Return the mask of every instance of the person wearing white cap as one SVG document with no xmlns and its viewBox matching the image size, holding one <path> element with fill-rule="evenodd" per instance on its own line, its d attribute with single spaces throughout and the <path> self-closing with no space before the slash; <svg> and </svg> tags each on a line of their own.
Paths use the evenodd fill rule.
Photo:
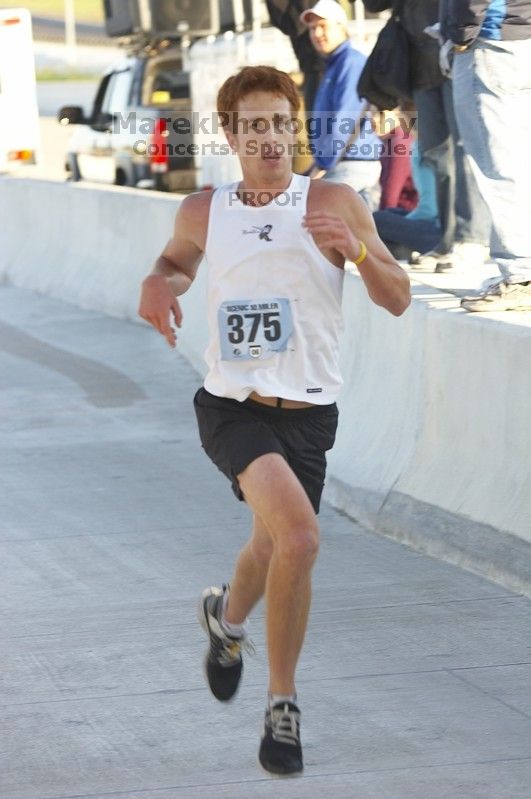
<svg viewBox="0 0 531 799">
<path fill-rule="evenodd" d="M 381 169 L 379 158 L 380 150 L 379 142 L 368 120 L 363 120 L 359 136 L 349 144 L 351 133 L 360 115 L 364 104 L 357 91 L 357 84 L 366 60 L 366 56 L 351 46 L 348 31 L 348 18 L 342 6 L 334 0 L 319 0 L 314 6 L 301 14 L 300 19 L 308 27 L 311 41 L 316 51 L 325 58 L 326 68 L 316 96 L 309 126 L 309 143 L 314 160 L 313 165 L 309 173 L 311 177 L 325 177 L 329 180 L 346 183 L 359 192 L 372 208 L 377 198 L 377 187 Z"/>
<path fill-rule="evenodd" d="M 345 34 L 348 28 L 348 18 L 342 6 L 335 0 L 319 0 L 314 6 L 302 12 L 300 16 L 302 22 L 309 25 L 309 17 L 316 16 L 329 21 L 335 21 L 341 25 Z"/>
</svg>

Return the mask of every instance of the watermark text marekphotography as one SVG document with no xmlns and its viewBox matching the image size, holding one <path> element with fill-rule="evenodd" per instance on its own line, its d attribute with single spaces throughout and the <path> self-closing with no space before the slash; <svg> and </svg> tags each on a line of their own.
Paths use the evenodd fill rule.
<svg viewBox="0 0 531 799">
<path fill-rule="evenodd" d="M 126 116 L 119 113 L 113 116 L 113 133 L 126 132 L 143 135 L 151 134 L 162 121 L 166 130 L 183 136 L 198 135 L 218 135 L 226 130 L 246 136 L 251 134 L 262 135 L 268 134 L 297 136 L 304 132 L 309 139 L 324 136 L 351 134 L 359 122 L 357 118 L 346 116 L 338 116 L 337 113 L 327 111 L 305 117 L 300 116 L 284 117 L 279 115 L 267 116 L 256 115 L 252 119 L 240 116 L 238 112 L 202 114 L 194 111 L 188 116 L 166 116 L 162 117 L 144 116 L 131 112 Z M 360 138 L 375 135 L 388 135 L 400 127 L 405 134 L 411 134 L 416 125 L 416 118 L 406 114 L 388 114 L 384 111 L 373 117 L 369 116 L 364 119 L 359 134 Z"/>
</svg>

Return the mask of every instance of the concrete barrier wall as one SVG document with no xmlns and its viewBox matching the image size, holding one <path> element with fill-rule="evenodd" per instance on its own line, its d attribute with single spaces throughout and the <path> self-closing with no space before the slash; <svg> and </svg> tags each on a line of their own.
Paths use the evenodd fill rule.
<svg viewBox="0 0 531 799">
<path fill-rule="evenodd" d="M 343 363 L 345 384 L 340 401 L 340 426 L 336 445 L 330 456 L 325 498 L 338 507 L 382 533 L 496 579 L 517 590 L 531 592 L 531 328 L 461 312 L 454 297 L 416 287 L 411 308 L 399 320 L 368 302 L 363 284 L 356 276 L 348 275 L 345 281 Z M 180 197 L 133 190 L 10 179 L 0 180 L 0 275 L 3 280 L 116 316 L 137 320 L 139 284 L 170 235 Z M 204 304 L 205 273 L 200 267 L 198 278 L 182 300 L 184 324 L 179 336 L 179 349 L 200 373 L 204 372 L 202 356 L 206 343 Z"/>
<path fill-rule="evenodd" d="M 181 200 L 181 196 L 115 187 L 98 188 L 94 185 L 5 178 L 0 180 L 0 279 L 67 301 L 88 309 L 96 309 L 117 317 L 141 321 L 137 314 L 140 284 L 171 235 L 176 212 Z M 179 349 L 200 372 L 207 336 L 203 315 L 196 310 L 201 306 L 205 283 L 204 275 L 201 271 L 190 290 L 181 300 L 186 325 L 179 337 Z"/>
<path fill-rule="evenodd" d="M 496 580 L 516 590 L 531 593 L 531 328 L 460 311 L 456 298 L 419 287 L 413 288 L 413 304 L 405 315 L 397 320 L 367 301 L 361 280 L 348 280 L 346 286 L 344 310 L 347 331 L 343 349 L 343 370 L 346 380 L 340 403 L 340 427 L 336 445 L 329 457 L 327 497 L 331 503 L 380 532 Z"/>
</svg>

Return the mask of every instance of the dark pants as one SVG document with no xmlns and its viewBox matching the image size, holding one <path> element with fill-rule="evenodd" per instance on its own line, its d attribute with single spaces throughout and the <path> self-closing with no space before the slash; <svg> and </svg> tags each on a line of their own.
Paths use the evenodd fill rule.
<svg viewBox="0 0 531 799">
<path fill-rule="evenodd" d="M 214 396 L 203 387 L 196 392 L 194 403 L 202 446 L 207 454 L 218 468 L 231 481 L 233 492 L 240 501 L 245 499 L 238 481 L 238 475 L 255 459 L 267 453 L 277 453 L 283 456 L 299 480 L 317 514 L 319 510 L 326 471 L 326 453 L 334 444 L 338 420 L 338 409 L 335 403 L 295 409 L 278 408 L 265 405 L 248 398 L 242 402 L 230 398 Z"/>
<path fill-rule="evenodd" d="M 431 220 L 423 219 L 410 219 L 406 216 L 408 212 L 400 208 L 394 208 L 375 212 L 373 215 L 379 236 L 393 253 L 397 253 L 396 245 L 400 245 L 410 252 L 399 255 L 406 258 L 412 251 L 425 252 L 435 248 L 440 238 L 441 231 L 437 223 Z"/>
<path fill-rule="evenodd" d="M 441 237 L 435 248 L 439 253 L 448 253 L 455 242 L 464 241 L 485 244 L 489 243 L 491 223 L 488 209 L 480 194 L 474 177 L 465 155 L 456 122 L 453 103 L 451 81 L 446 79 L 441 86 L 430 89 L 414 90 L 414 99 L 418 114 L 418 141 L 422 162 L 431 166 L 435 171 L 438 209 L 441 225 Z"/>
</svg>

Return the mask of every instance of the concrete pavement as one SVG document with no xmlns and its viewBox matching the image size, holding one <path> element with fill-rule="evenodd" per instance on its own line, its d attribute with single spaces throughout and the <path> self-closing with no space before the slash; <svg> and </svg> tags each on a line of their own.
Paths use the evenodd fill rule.
<svg viewBox="0 0 531 799">
<path fill-rule="evenodd" d="M 260 771 L 256 756 L 265 700 L 266 674 L 262 605 L 253 614 L 251 632 L 258 654 L 246 660 L 242 689 L 235 702 L 224 707 L 209 696 L 201 671 L 206 642 L 195 618 L 197 597 L 205 585 L 228 581 L 233 558 L 248 534 L 249 514 L 200 449 L 190 400 L 200 380 L 190 366 L 148 329 L 4 285 L 0 289 L 2 402 L 1 429 L 3 491 L 0 500 L 1 705 L 0 722 L 0 796 L 4 799 L 55 799 L 129 797 L 136 799 L 270 799 L 320 799 L 325 794 L 343 799 L 528 799 L 531 780 L 531 601 L 495 584 L 377 536 L 325 505 L 321 514 L 322 546 L 315 572 L 314 604 L 298 681 L 306 768 L 302 778 L 280 781 Z"/>
</svg>

